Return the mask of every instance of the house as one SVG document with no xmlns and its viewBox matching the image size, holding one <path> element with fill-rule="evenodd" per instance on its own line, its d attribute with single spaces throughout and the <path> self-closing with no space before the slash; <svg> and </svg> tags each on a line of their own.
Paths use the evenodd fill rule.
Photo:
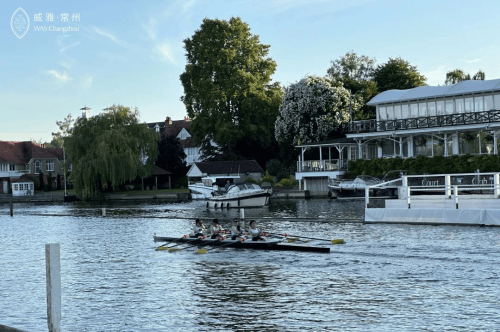
<svg viewBox="0 0 500 332">
<path fill-rule="evenodd" d="M 245 182 L 249 177 L 256 181 L 261 179 L 264 174 L 263 168 L 254 160 L 243 160 L 239 161 L 227 161 L 205 162 L 195 162 L 191 167 L 187 173 L 188 181 L 193 182 L 199 180 L 203 177 L 210 176 L 214 177 L 221 176 L 229 176 L 231 175 L 240 176 L 240 182 Z"/>
<path fill-rule="evenodd" d="M 11 180 L 11 191 L 13 196 L 23 196 L 34 195 L 34 181 L 30 179 L 27 175 L 23 174 L 20 178 Z"/>
<path fill-rule="evenodd" d="M 396 157 L 406 158 L 420 156 L 445 156 L 469 154 L 498 154 L 498 139 L 500 127 L 500 79 L 480 81 L 470 80 L 447 86 L 423 86 L 405 90 L 391 90 L 380 93 L 366 104 L 376 107 L 376 119 L 351 122 L 347 128 L 347 138 L 297 146 L 302 152 L 298 162 L 296 178 L 304 180 L 304 189 L 315 187 L 327 193 L 327 179 L 342 176 L 343 172 L 332 173 L 328 166 L 333 163 L 339 170 L 348 171 L 347 161 L 351 160 Z M 304 160 L 304 151 L 313 148 L 320 149 L 320 160 Z M 324 158 L 321 152 L 334 147 L 336 159 Z"/>
<path fill-rule="evenodd" d="M 0 193 L 8 193 L 12 183 L 23 176 L 28 174 L 36 177 L 41 173 L 43 174 L 44 182 L 48 184 L 48 176 L 54 179 L 53 185 L 55 189 L 57 185 L 56 181 L 57 175 L 61 175 L 60 180 L 62 182 L 64 157 L 62 148 L 46 148 L 42 145 L 28 141 L 22 142 L 16 142 L 0 141 Z"/>
<path fill-rule="evenodd" d="M 191 121 L 186 117 L 182 120 L 178 120 L 174 121 L 168 116 L 164 122 L 159 122 L 147 123 L 146 125 L 150 128 L 154 130 L 161 135 L 173 135 L 178 138 L 180 143 L 183 148 L 186 155 L 186 164 L 189 166 L 196 162 L 201 161 L 202 154 L 199 146 L 195 144 L 189 131 Z"/>
</svg>

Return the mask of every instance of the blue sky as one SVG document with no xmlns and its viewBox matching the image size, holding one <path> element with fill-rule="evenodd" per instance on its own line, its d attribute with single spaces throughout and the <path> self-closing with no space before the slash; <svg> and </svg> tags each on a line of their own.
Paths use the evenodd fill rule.
<svg viewBox="0 0 500 332">
<path fill-rule="evenodd" d="M 486 79 L 500 78 L 500 44 L 498 40 L 500 1 L 454 1 L 284 0 L 210 1 L 206 0 L 164 1 L 21 1 L 0 2 L 0 140 L 51 140 L 51 132 L 59 130 L 55 123 L 70 113 L 75 117 L 81 114 L 80 107 L 89 106 L 93 116 L 114 103 L 138 108 L 143 122 L 163 121 L 168 115 L 177 121 L 187 115 L 179 99 L 184 92 L 179 78 L 185 67 L 183 40 L 193 35 L 205 17 L 223 19 L 238 16 L 250 26 L 252 33 L 260 36 L 261 43 L 270 44 L 270 55 L 278 64 L 273 80 L 288 86 L 309 74 L 325 75 L 332 61 L 351 51 L 374 58 L 377 64 L 383 64 L 390 58 L 401 57 L 417 67 L 426 77 L 429 85 L 443 84 L 446 72 L 458 68 L 473 74 L 481 68 L 486 74 Z M 20 40 L 11 30 L 11 18 L 18 7 L 23 8 L 30 20 L 28 32 Z M 69 26 L 73 31 L 61 32 Z"/>
</svg>

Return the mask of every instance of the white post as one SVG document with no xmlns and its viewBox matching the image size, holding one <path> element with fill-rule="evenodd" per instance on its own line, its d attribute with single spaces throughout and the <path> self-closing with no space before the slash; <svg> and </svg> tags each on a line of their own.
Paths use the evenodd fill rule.
<svg viewBox="0 0 500 332">
<path fill-rule="evenodd" d="M 102 217 L 106 217 L 106 208 L 102 208 Z"/>
<path fill-rule="evenodd" d="M 411 203 L 410 192 L 410 188 L 409 186 L 405 188 L 408 190 L 406 190 L 407 194 L 407 199 L 408 209 L 411 209 Z"/>
<path fill-rule="evenodd" d="M 243 220 L 245 219 L 244 212 L 244 208 L 241 208 L 240 211 L 240 219 Z"/>
<path fill-rule="evenodd" d="M 454 133 L 452 137 L 452 154 L 454 155 L 458 155 L 459 153 L 459 140 L 458 133 Z"/>
<path fill-rule="evenodd" d="M 497 155 L 498 154 L 497 139 L 497 131 L 494 131 L 493 140 L 494 151 L 494 155 Z"/>
<path fill-rule="evenodd" d="M 63 146 L 63 159 L 64 159 L 63 163 L 64 167 L 63 165 L 64 179 L 64 196 L 68 195 L 67 194 L 66 179 L 66 166 L 65 153 L 64 144 Z"/>
<path fill-rule="evenodd" d="M 449 175 L 445 175 L 445 195 L 448 199 L 451 195 L 451 176 Z"/>
<path fill-rule="evenodd" d="M 365 207 L 367 208 L 371 207 L 369 205 L 369 187 L 365 187 Z"/>
<path fill-rule="evenodd" d="M 457 210 L 458 208 L 458 187 L 456 184 L 454 187 L 454 195 L 456 207 Z"/>
<path fill-rule="evenodd" d="M 61 332 L 61 291 L 60 258 L 60 243 L 45 244 L 46 272 L 47 298 L 47 320 L 49 332 Z"/>
<path fill-rule="evenodd" d="M 399 141 L 400 157 L 403 158 L 403 139 L 404 138 L 400 137 Z"/>
<path fill-rule="evenodd" d="M 494 192 L 495 198 L 500 198 L 500 175 L 499 173 L 495 173 L 494 176 Z"/>
<path fill-rule="evenodd" d="M 448 143 L 447 134 L 446 132 L 444 135 L 444 156 L 448 156 L 448 146 L 447 141 Z"/>
</svg>

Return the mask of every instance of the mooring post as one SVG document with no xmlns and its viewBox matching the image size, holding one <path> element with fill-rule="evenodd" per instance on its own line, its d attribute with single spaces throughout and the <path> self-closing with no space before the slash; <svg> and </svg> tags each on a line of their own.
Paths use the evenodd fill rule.
<svg viewBox="0 0 500 332">
<path fill-rule="evenodd" d="M 60 259 L 60 244 L 58 243 L 45 244 L 46 272 L 47 298 L 47 320 L 49 332 L 61 332 L 61 292 Z"/>
<path fill-rule="evenodd" d="M 106 208 L 102 208 L 102 217 L 106 217 Z"/>
<path fill-rule="evenodd" d="M 454 187 L 454 194 L 456 209 L 459 209 L 458 196 L 458 187 L 456 184 Z"/>
<path fill-rule="evenodd" d="M 10 201 L 10 216 L 13 217 L 13 203 L 14 202 Z"/>
<path fill-rule="evenodd" d="M 244 212 L 244 208 L 240 208 L 240 219 L 244 220 L 245 219 Z"/>
</svg>

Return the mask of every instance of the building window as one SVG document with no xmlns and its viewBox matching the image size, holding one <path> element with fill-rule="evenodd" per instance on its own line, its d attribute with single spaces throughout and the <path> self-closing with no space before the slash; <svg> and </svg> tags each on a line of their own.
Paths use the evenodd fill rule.
<svg viewBox="0 0 500 332">
<path fill-rule="evenodd" d="M 465 98 L 465 101 L 464 106 L 465 112 L 473 112 L 474 110 L 473 98 L 472 97 L 470 98 Z"/>
<path fill-rule="evenodd" d="M 428 102 L 427 105 L 429 113 L 429 116 L 436 116 L 436 104 L 433 100 L 433 102 Z"/>
<path fill-rule="evenodd" d="M 69 164 L 68 167 L 68 172 L 72 172 L 72 164 Z"/>
<path fill-rule="evenodd" d="M 448 115 L 454 114 L 454 104 L 453 100 L 446 100 L 446 114 L 450 114 Z"/>
<path fill-rule="evenodd" d="M 35 163 L 35 174 L 39 174 L 41 171 L 41 162 L 37 160 Z"/>
<path fill-rule="evenodd" d="M 9 170 L 12 171 L 16 171 L 17 165 L 13 164 L 10 164 L 9 166 Z"/>
<path fill-rule="evenodd" d="M 410 117 L 409 110 L 409 109 L 408 105 L 402 105 L 402 118 L 406 119 Z"/>
<path fill-rule="evenodd" d="M 464 113 L 465 111 L 464 104 L 464 100 L 463 98 L 459 98 L 455 100 L 455 104 L 456 106 L 455 111 L 456 109 L 455 113 Z"/>
<path fill-rule="evenodd" d="M 436 104 L 436 111 L 437 115 L 444 115 L 445 113 L 444 105 L 444 101 L 437 101 Z"/>
<path fill-rule="evenodd" d="M 410 104 L 411 119 L 412 118 L 417 118 L 418 116 L 418 104 Z"/>
<path fill-rule="evenodd" d="M 14 184 L 14 190 L 16 191 L 20 190 L 18 188 L 18 184 Z"/>
<path fill-rule="evenodd" d="M 160 128 L 158 124 L 155 125 L 155 130 L 156 132 L 160 132 Z"/>
<path fill-rule="evenodd" d="M 498 110 L 500 109 L 500 96 L 499 94 L 495 94 L 497 95 L 494 95 L 494 107 L 497 111 Z"/>
<path fill-rule="evenodd" d="M 427 103 L 423 102 L 425 103 L 419 103 L 418 107 L 419 109 L 419 117 L 424 117 L 428 116 L 427 111 Z"/>
<path fill-rule="evenodd" d="M 395 117 L 395 119 L 400 119 L 402 118 L 401 107 L 402 106 L 398 105 L 394 107 Z"/>
<path fill-rule="evenodd" d="M 484 111 L 483 96 L 479 96 L 481 97 L 474 97 L 474 111 L 476 112 L 480 112 Z"/>
<path fill-rule="evenodd" d="M 484 109 L 487 111 L 494 110 L 495 108 L 493 104 L 493 96 L 491 95 L 487 96 L 484 96 Z"/>
<path fill-rule="evenodd" d="M 46 161 L 46 170 L 49 172 L 53 172 L 54 170 L 54 161 Z"/>
<path fill-rule="evenodd" d="M 386 107 L 380 107 L 379 110 L 379 118 L 382 122 L 383 121 L 387 119 Z"/>
</svg>

